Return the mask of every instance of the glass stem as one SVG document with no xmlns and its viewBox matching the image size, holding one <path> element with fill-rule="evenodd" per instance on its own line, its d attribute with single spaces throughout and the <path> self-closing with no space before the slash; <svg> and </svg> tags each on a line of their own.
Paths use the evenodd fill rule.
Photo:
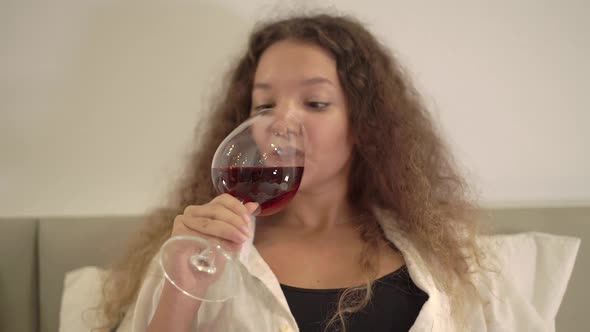
<svg viewBox="0 0 590 332">
<path fill-rule="evenodd" d="M 201 272 L 204 272 L 210 274 L 214 274 L 217 269 L 215 265 L 215 255 L 213 251 L 208 247 L 200 252 L 190 257 L 190 263 L 192 267 Z"/>
</svg>

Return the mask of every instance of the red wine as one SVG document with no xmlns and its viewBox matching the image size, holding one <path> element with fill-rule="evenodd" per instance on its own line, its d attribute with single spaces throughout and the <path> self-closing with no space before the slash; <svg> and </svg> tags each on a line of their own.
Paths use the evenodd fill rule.
<svg viewBox="0 0 590 332">
<path fill-rule="evenodd" d="M 212 168 L 212 176 L 214 185 L 218 192 L 227 193 L 239 199 L 244 203 L 251 202 L 256 202 L 260 204 L 261 208 L 260 216 L 270 215 L 280 210 L 293 198 L 299 187 L 303 173 L 303 167 L 229 167 L 227 168 Z"/>
</svg>

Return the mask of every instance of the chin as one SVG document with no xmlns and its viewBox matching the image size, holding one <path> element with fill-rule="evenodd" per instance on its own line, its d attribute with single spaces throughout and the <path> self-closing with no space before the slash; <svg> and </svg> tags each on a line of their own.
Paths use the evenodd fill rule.
<svg viewBox="0 0 590 332">
<path fill-rule="evenodd" d="M 310 184 L 311 182 L 309 176 L 306 176 L 306 174 L 304 170 L 304 175 L 301 181 L 301 183 L 298 189 L 298 192 L 302 192 L 304 193 L 310 189 Z"/>
</svg>

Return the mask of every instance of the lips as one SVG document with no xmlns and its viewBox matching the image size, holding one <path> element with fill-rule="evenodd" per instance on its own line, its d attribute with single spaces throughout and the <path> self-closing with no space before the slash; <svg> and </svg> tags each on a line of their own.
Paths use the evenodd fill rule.
<svg viewBox="0 0 590 332">
<path fill-rule="evenodd" d="M 297 150 L 291 147 L 276 147 L 273 151 L 281 157 L 289 157 L 293 156 L 297 154 Z"/>
<path fill-rule="evenodd" d="M 295 157 L 296 158 L 300 158 L 304 156 L 304 155 L 303 151 L 290 146 L 280 146 L 278 147 L 274 147 L 270 153 L 273 157 L 283 159 L 291 158 Z"/>
</svg>

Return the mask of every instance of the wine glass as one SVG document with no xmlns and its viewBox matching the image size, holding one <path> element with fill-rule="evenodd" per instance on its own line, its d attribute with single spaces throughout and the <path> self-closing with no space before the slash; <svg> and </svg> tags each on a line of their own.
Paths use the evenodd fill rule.
<svg viewBox="0 0 590 332">
<path fill-rule="evenodd" d="M 261 208 L 257 216 L 267 216 L 282 210 L 296 194 L 303 175 L 305 155 L 305 132 L 302 123 L 291 113 L 279 114 L 270 109 L 259 112 L 241 124 L 228 135 L 218 147 L 212 162 L 211 173 L 214 186 L 218 194 L 227 193 L 239 199 L 242 203 L 257 202 Z M 161 248 L 160 263 L 165 276 L 172 285 L 189 297 L 208 302 L 220 302 L 230 299 L 236 294 L 241 282 L 241 276 L 236 257 L 226 249 L 216 240 L 197 236 L 175 236 L 167 240 Z"/>
</svg>

